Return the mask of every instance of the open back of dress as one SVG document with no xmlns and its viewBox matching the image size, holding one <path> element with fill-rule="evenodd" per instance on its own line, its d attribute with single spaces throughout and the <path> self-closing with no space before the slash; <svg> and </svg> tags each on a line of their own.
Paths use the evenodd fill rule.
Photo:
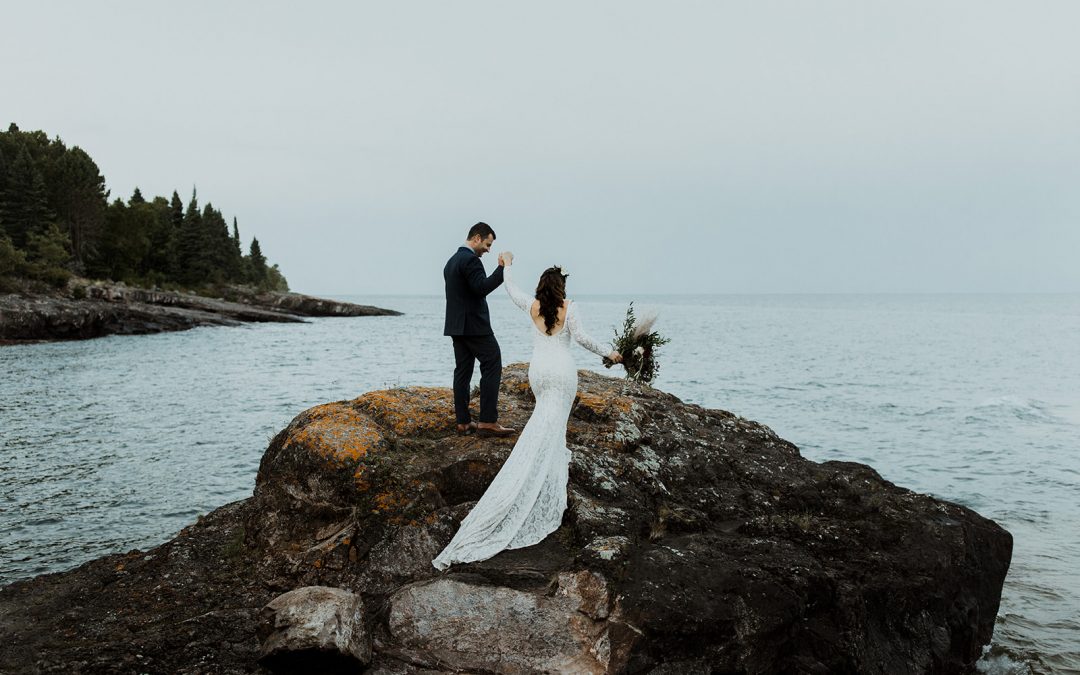
<svg viewBox="0 0 1080 675">
<path fill-rule="evenodd" d="M 570 303 L 565 319 L 565 326 L 553 335 L 546 335 L 534 327 L 534 349 L 528 372 L 530 385 L 536 401 L 533 413 L 520 435 L 510 455 L 479 501 L 465 518 L 452 540 L 431 563 L 438 569 L 446 569 L 450 564 L 485 560 L 503 550 L 525 547 L 538 543 L 559 527 L 567 502 L 567 489 L 570 452 L 566 446 L 566 426 L 577 388 L 577 370 L 570 351 L 571 338 L 602 357 L 609 352 L 582 331 L 575 303 Z M 505 286 L 515 304 L 528 314 L 533 300 L 514 285 L 509 265 L 504 272 Z"/>
</svg>

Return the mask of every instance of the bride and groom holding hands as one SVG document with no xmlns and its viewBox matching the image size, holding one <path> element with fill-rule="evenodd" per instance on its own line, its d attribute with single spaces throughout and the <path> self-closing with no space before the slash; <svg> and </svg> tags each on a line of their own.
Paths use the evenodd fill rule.
<svg viewBox="0 0 1080 675">
<path fill-rule="evenodd" d="M 470 228 L 466 241 L 445 264 L 446 314 L 444 335 L 452 337 L 456 363 L 453 384 L 457 433 L 491 437 L 515 436 L 518 431 L 498 424 L 497 406 L 501 372 L 501 350 L 492 330 L 486 296 L 503 284 L 514 304 L 529 315 L 535 329 L 528 377 L 536 404 L 509 457 L 479 501 L 462 522 L 453 539 L 431 563 L 440 571 L 453 564 L 487 559 L 501 551 L 537 544 L 559 527 L 566 504 L 570 453 L 566 446 L 566 425 L 577 390 L 577 371 L 570 349 L 572 340 L 596 354 L 618 363 L 622 356 L 595 341 L 584 331 L 576 305 L 566 297 L 566 273 L 558 265 L 544 270 L 532 295 L 525 293 L 513 282 L 513 253 L 499 253 L 497 269 L 489 276 L 480 259 L 494 244 L 495 231 L 483 221 Z M 471 380 L 477 360 L 481 371 L 479 421 L 472 422 L 469 406 Z"/>
</svg>

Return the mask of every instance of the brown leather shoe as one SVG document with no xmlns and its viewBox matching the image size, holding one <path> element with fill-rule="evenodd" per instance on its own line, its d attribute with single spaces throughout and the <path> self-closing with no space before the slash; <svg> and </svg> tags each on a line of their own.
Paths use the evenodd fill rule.
<svg viewBox="0 0 1080 675">
<path fill-rule="evenodd" d="M 505 437 L 513 435 L 517 433 L 516 429 L 496 425 L 493 427 L 488 427 L 478 426 L 476 432 L 479 437 Z"/>
<path fill-rule="evenodd" d="M 464 436 L 469 435 L 477 431 L 477 425 L 475 422 L 471 422 L 467 424 L 457 424 L 456 429 L 458 435 Z"/>
</svg>

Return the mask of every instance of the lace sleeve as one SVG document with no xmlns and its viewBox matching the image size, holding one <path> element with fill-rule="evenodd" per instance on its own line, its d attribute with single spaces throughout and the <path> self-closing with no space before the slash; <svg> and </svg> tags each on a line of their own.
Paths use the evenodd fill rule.
<svg viewBox="0 0 1080 675">
<path fill-rule="evenodd" d="M 529 296 L 520 289 L 513 281 L 512 266 L 506 266 L 504 269 L 503 278 L 505 283 L 505 287 L 511 299 L 518 307 L 524 311 L 529 312 L 534 299 Z"/>
<path fill-rule="evenodd" d="M 578 344 L 592 352 L 602 357 L 607 356 L 612 350 L 596 342 L 591 336 L 586 333 L 579 320 L 576 308 L 576 303 L 571 302 L 566 315 L 566 329 L 570 331 L 570 335 Z"/>
</svg>

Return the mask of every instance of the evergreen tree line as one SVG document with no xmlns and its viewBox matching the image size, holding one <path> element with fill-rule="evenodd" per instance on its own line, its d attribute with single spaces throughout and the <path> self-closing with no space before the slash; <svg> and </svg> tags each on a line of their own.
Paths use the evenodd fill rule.
<svg viewBox="0 0 1080 675">
<path fill-rule="evenodd" d="M 6 132 L 0 132 L 0 277 L 21 277 L 42 280 L 61 287 L 73 274 L 146 286 L 201 288 L 222 284 L 248 284 L 267 290 L 288 290 L 287 282 L 276 265 L 269 266 L 255 237 L 243 254 L 237 221 L 234 216 L 231 231 L 221 212 L 208 203 L 200 209 L 194 189 L 186 208 L 175 190 L 169 200 L 159 195 L 148 202 L 137 187 L 126 203 L 118 198 L 110 203 L 104 179 L 92 158 L 77 146 L 68 148 L 58 137 L 50 141 L 43 131 L 23 132 L 13 123 Z"/>
</svg>

